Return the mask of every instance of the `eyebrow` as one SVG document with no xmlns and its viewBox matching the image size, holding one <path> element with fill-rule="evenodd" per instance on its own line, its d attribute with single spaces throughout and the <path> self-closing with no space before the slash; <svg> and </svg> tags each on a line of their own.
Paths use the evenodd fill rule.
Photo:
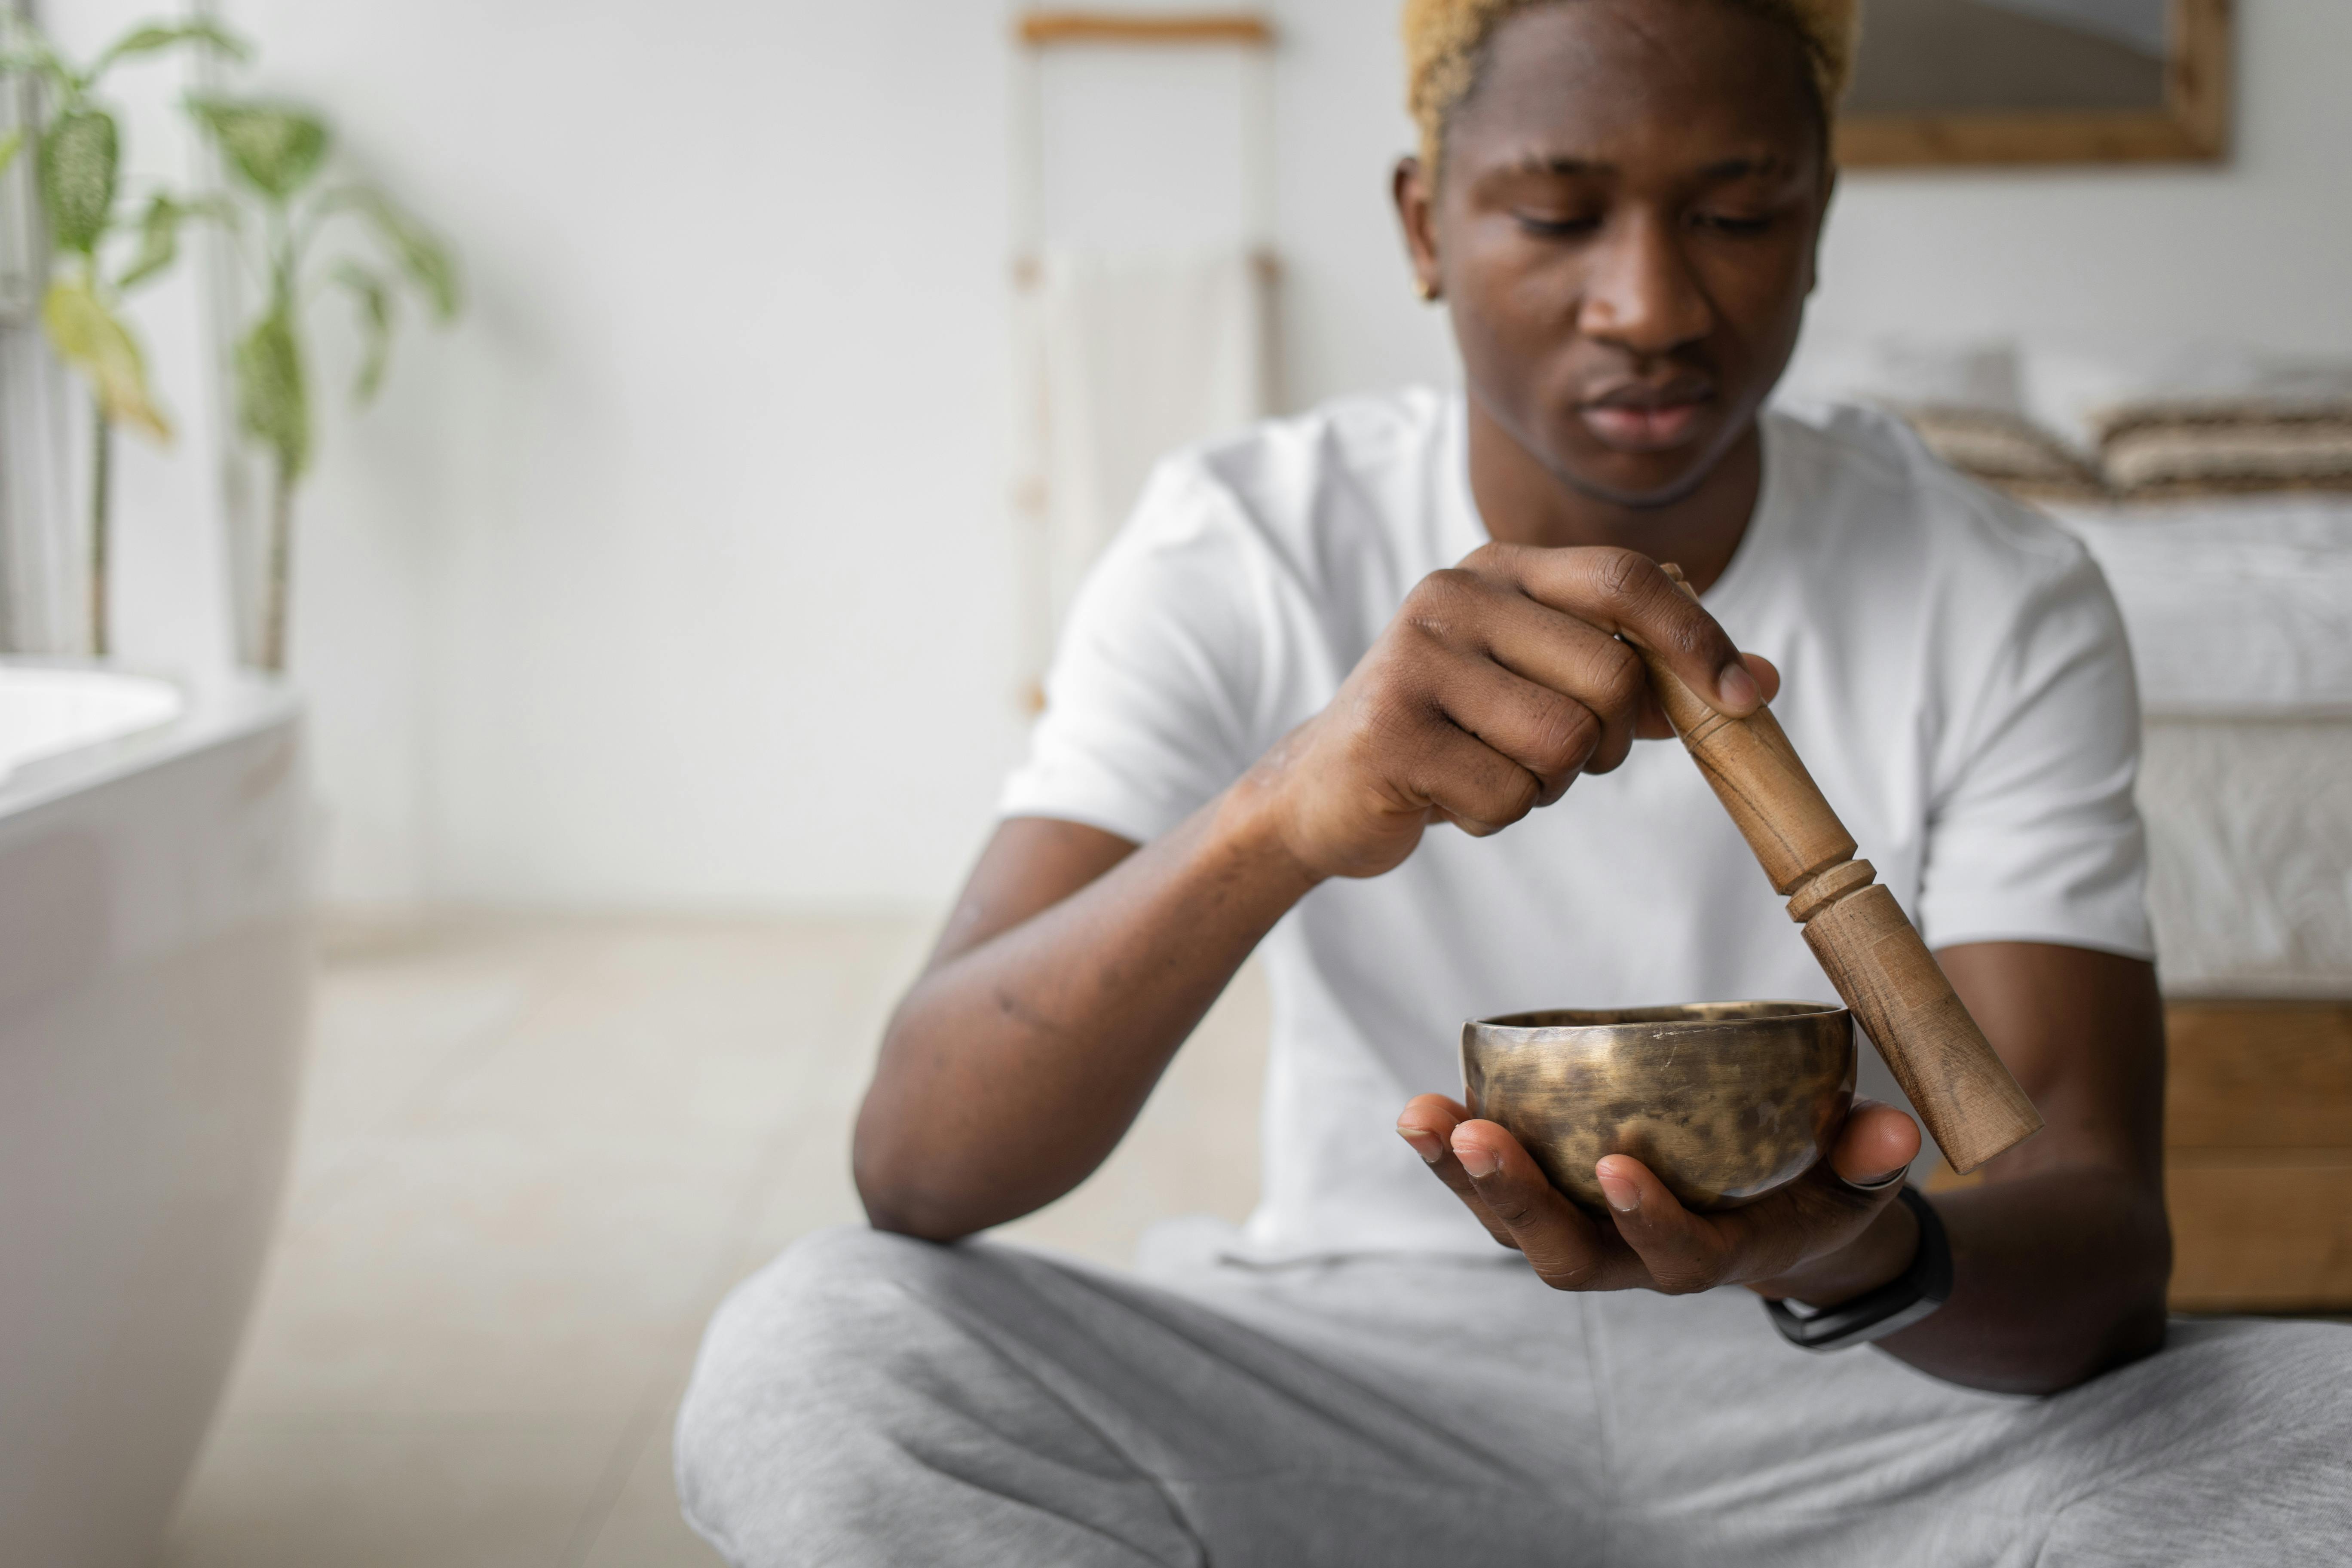
<svg viewBox="0 0 2352 1568">
<path fill-rule="evenodd" d="M 1698 170 L 1699 178 L 1709 183 L 1727 183 L 1748 178 L 1774 177 L 1789 172 L 1788 160 L 1769 154 L 1760 157 L 1742 156 L 1719 161 Z M 1616 174 L 1615 164 L 1559 154 L 1531 153 L 1520 159 L 1513 168 L 1516 173 L 1572 177 Z"/>
</svg>

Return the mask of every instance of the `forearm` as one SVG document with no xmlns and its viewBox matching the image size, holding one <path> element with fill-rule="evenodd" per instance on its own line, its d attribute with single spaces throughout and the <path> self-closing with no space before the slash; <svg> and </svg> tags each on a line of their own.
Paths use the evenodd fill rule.
<svg viewBox="0 0 2352 1568">
<path fill-rule="evenodd" d="M 1890 1354 L 1935 1375 L 1979 1388 L 2016 1393 L 2055 1393 L 2161 1347 L 2165 1327 L 2165 1294 L 2170 1262 L 2168 1230 L 2160 1195 L 2118 1171 L 2053 1170 L 1939 1194 L 1935 1198 L 1954 1253 L 1954 1291 L 1947 1305 L 1915 1327 L 1880 1342 Z"/>
<path fill-rule="evenodd" d="M 858 1123 L 854 1163 L 860 1193 L 877 1226 L 948 1240 L 1024 1215 L 1071 1190 L 1111 1152 L 1171 1058 L 1253 948 L 1314 882 L 1283 849 L 1248 780 L 1066 900 L 939 964 L 912 989 L 891 1023 Z"/>
<path fill-rule="evenodd" d="M 1954 1289 L 1948 1302 L 1917 1325 L 1879 1342 L 1879 1348 L 1930 1374 L 1969 1386 L 2011 1393 L 2055 1393 L 2160 1346 L 2170 1246 L 2160 1199 L 2144 1184 L 2111 1169 L 2042 1170 L 2000 1182 L 1939 1194 L 1934 1200 L 1953 1249 Z M 1858 1241 L 1772 1288 L 1817 1305 L 1837 1304 L 1902 1273 L 1918 1246 L 1916 1221 L 1902 1205 L 1889 1205 Z"/>
</svg>

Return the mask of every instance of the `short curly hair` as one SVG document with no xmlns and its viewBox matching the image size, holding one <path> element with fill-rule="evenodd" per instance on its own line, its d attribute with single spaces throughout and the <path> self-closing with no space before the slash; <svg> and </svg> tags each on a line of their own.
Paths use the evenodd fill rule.
<svg viewBox="0 0 2352 1568">
<path fill-rule="evenodd" d="M 1419 127 L 1423 164 L 1433 174 L 1440 166 L 1447 121 L 1475 86 L 1484 49 L 1498 26 L 1517 12 L 1563 0 L 1405 0 L 1402 20 L 1408 81 L 1408 106 Z M 1811 68 L 1811 79 L 1825 114 L 1833 111 L 1850 79 L 1858 28 L 1859 0 L 1724 0 L 1789 26 L 1803 43 Z"/>
</svg>

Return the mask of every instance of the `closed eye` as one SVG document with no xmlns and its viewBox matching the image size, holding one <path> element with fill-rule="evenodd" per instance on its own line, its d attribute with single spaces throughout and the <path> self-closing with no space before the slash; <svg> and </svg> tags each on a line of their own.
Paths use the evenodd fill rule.
<svg viewBox="0 0 2352 1568">
<path fill-rule="evenodd" d="M 1601 220 L 1596 216 L 1572 216 L 1521 212 L 1513 215 L 1524 231 L 1535 237 L 1555 238 L 1579 237 L 1591 235 L 1601 227 Z"/>
<path fill-rule="evenodd" d="M 1777 216 L 1769 215 L 1759 216 L 1732 214 L 1701 214 L 1695 215 L 1694 220 L 1699 226 L 1719 233 L 1735 236 L 1749 236 L 1764 234 L 1777 223 Z"/>
</svg>

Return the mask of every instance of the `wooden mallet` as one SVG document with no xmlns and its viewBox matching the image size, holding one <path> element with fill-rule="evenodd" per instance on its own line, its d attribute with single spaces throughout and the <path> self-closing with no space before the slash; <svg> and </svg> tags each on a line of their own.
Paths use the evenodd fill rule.
<svg viewBox="0 0 2352 1568">
<path fill-rule="evenodd" d="M 1690 689 L 1658 656 L 1641 648 L 1654 690 L 1675 731 L 1748 842 L 1840 995 L 1864 1026 L 1955 1170 L 1965 1173 L 2042 1128 L 2042 1117 L 1976 1025 L 1911 923 L 1832 811 L 1767 706 L 1742 720 L 1724 716 Z M 1677 567 L 1664 570 L 1689 593 Z"/>
</svg>

